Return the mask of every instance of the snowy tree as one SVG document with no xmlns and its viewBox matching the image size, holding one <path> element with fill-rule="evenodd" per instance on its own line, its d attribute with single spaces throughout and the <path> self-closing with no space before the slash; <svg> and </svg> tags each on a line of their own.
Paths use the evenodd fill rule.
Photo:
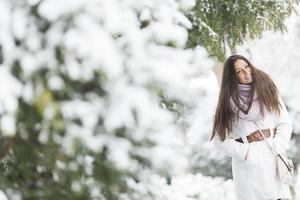
<svg viewBox="0 0 300 200">
<path fill-rule="evenodd" d="M 191 1 L 128 1 L 69 0 L 19 1 L 1 0 L 0 10 L 1 16 L 0 26 L 1 88 L 0 104 L 1 122 L 1 188 L 11 199 L 15 196 L 25 198 L 117 199 L 121 196 L 136 200 L 137 189 L 134 185 L 140 182 L 146 184 L 146 178 L 157 174 L 170 180 L 171 175 L 184 174 L 189 168 L 181 132 L 176 126 L 185 105 L 195 105 L 202 102 L 201 97 L 207 101 L 214 96 L 206 92 L 216 80 L 212 70 L 214 62 L 208 57 L 205 48 L 184 49 L 188 38 L 187 28 L 191 28 L 191 22 L 182 14 L 193 7 Z M 151 197 L 151 191 L 145 191 L 144 198 Z"/>
<path fill-rule="evenodd" d="M 294 5 L 298 3 L 298 0 L 279 0 L 275 1 L 271 0 L 262 0 L 264 1 L 256 0 L 251 1 L 235 0 L 224 1 L 208 0 L 197 0 L 192 12 L 188 15 L 193 24 L 193 28 L 190 29 L 189 40 L 188 42 L 190 47 L 200 44 L 206 47 L 206 48 L 211 55 L 216 55 L 219 59 L 223 61 L 227 52 L 235 53 L 236 46 L 242 44 L 244 40 L 260 38 L 265 30 L 275 30 L 283 32 L 287 30 L 284 24 L 284 19 L 291 15 L 294 9 Z"/>
</svg>

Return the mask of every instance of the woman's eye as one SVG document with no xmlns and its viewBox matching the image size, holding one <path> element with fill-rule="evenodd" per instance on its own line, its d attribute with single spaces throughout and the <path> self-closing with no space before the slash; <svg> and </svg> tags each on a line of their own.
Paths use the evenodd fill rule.
<svg viewBox="0 0 300 200">
<path fill-rule="evenodd" d="M 239 72 L 241 71 L 237 71 L 237 74 L 241 73 Z"/>
</svg>

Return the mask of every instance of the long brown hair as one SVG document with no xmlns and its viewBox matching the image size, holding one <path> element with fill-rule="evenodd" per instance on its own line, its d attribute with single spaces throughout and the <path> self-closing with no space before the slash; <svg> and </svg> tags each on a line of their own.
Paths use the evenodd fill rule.
<svg viewBox="0 0 300 200">
<path fill-rule="evenodd" d="M 234 64 L 236 60 L 241 59 L 245 61 L 248 64 L 252 71 L 252 76 L 253 80 L 252 85 L 252 89 L 250 95 L 253 99 L 254 92 L 256 91 L 258 100 L 259 101 L 260 109 L 263 115 L 263 107 L 270 112 L 274 112 L 279 115 L 281 107 L 278 97 L 278 91 L 276 86 L 269 76 L 261 70 L 253 66 L 250 61 L 243 56 L 239 55 L 233 55 L 228 58 L 224 64 L 223 68 L 223 72 L 220 91 L 219 96 L 217 107 L 215 113 L 213 127 L 212 135 L 210 140 L 212 140 L 217 133 L 223 142 L 232 130 L 233 123 L 241 109 L 239 109 L 238 112 L 234 111 L 230 105 L 230 96 L 234 99 L 238 99 L 239 93 L 237 89 L 238 83 L 238 79 L 235 71 Z"/>
</svg>

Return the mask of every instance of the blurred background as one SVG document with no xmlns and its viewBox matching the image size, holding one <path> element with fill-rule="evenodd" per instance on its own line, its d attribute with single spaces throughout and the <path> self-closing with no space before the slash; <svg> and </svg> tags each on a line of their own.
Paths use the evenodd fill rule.
<svg viewBox="0 0 300 200">
<path fill-rule="evenodd" d="M 253 0 L 249 1 L 235 0 L 222 1 L 212 0 L 5 0 L 0 1 L 0 199 L 52 199 L 163 200 L 235 200 L 230 158 L 215 148 L 210 141 L 213 117 L 217 101 L 222 67 L 226 57 L 232 54 L 241 54 L 248 58 L 254 65 L 270 74 L 276 84 L 293 120 L 293 133 L 288 153 L 295 163 L 297 179 L 297 190 L 300 195 L 300 182 L 298 177 L 300 132 L 300 93 L 298 88 L 300 84 L 300 18 L 297 14 L 300 10 L 297 0 Z"/>
</svg>

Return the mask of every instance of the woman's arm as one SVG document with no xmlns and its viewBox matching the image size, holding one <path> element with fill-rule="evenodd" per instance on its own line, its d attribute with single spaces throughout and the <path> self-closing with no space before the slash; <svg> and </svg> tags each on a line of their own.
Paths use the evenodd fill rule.
<svg viewBox="0 0 300 200">
<path fill-rule="evenodd" d="M 280 115 L 275 115 L 275 119 L 274 121 L 276 130 L 276 134 L 274 138 L 273 139 L 273 144 L 276 152 L 279 153 L 285 152 L 289 147 L 289 140 L 290 142 L 293 127 L 292 126 L 292 121 L 289 115 L 286 106 L 280 96 L 279 99 L 279 100 L 282 107 Z"/>
<path fill-rule="evenodd" d="M 248 154 L 250 145 L 248 144 L 250 143 L 242 143 L 238 142 L 231 138 L 228 138 L 223 141 L 223 142 L 219 139 L 215 139 L 214 141 L 214 145 L 215 143 L 216 147 L 223 151 L 225 154 L 233 158 L 240 160 L 246 160 L 247 157 L 245 156 Z"/>
</svg>

